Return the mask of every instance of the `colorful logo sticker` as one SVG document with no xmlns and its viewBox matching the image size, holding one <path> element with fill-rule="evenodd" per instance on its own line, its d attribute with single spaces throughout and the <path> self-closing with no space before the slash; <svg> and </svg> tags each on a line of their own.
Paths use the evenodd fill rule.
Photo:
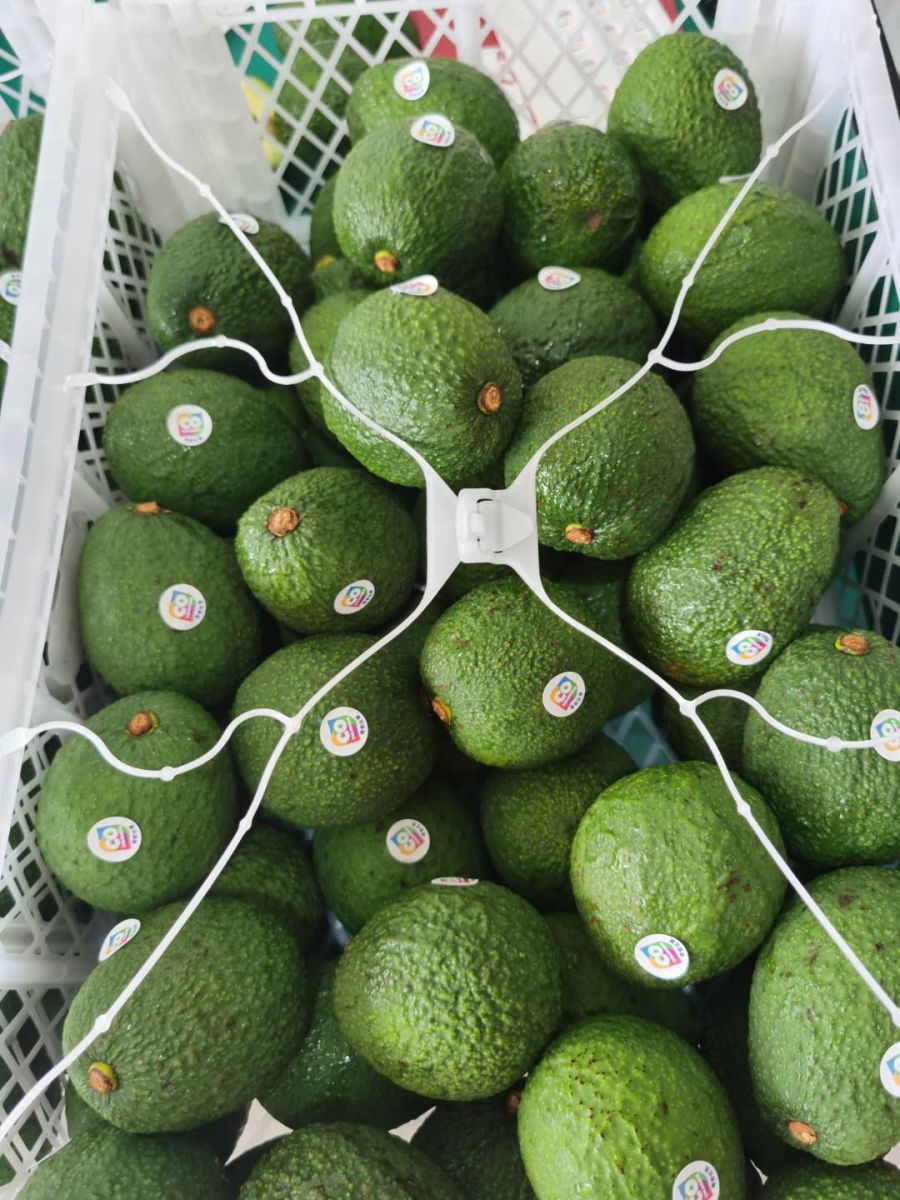
<svg viewBox="0 0 900 1200">
<path fill-rule="evenodd" d="M 479 881 L 477 878 L 458 877 L 438 877 L 431 880 L 432 885 L 451 887 L 468 887 L 476 885 Z"/>
<path fill-rule="evenodd" d="M 427 854 L 430 848 L 430 835 L 424 824 L 413 818 L 404 818 L 393 823 L 386 835 L 386 847 L 392 858 L 399 862 L 410 865 L 421 861 Z"/>
<path fill-rule="evenodd" d="M 230 213 L 229 216 L 234 224 L 247 236 L 253 236 L 259 232 L 259 222 L 251 215 L 244 213 Z M 218 222 L 228 226 L 228 221 L 222 216 Z"/>
<path fill-rule="evenodd" d="M 677 980 L 687 973 L 690 961 L 687 949 L 679 939 L 667 934 L 651 934 L 640 939 L 634 947 L 634 957 L 639 966 L 650 975 L 663 980 Z"/>
<path fill-rule="evenodd" d="M 104 940 L 99 952 L 98 961 L 103 962 L 136 937 L 141 927 L 141 921 L 136 918 L 129 918 L 119 922 L 109 932 Z"/>
<path fill-rule="evenodd" d="M 178 406 L 169 411 L 166 423 L 168 434 L 179 445 L 190 448 L 201 445 L 211 436 L 213 424 L 210 414 L 201 406 Z"/>
<path fill-rule="evenodd" d="M 878 424 L 880 415 L 880 410 L 878 401 L 871 389 L 865 384 L 861 384 L 853 392 L 853 413 L 856 424 L 864 430 L 870 430 Z"/>
<path fill-rule="evenodd" d="M 203 621 L 206 611 L 206 601 L 199 589 L 188 583 L 176 583 L 165 589 L 159 597 L 158 606 L 159 615 L 168 627 L 178 631 L 186 631 L 194 628 Z"/>
<path fill-rule="evenodd" d="M 370 580 L 360 579 L 347 584 L 336 596 L 333 603 L 334 611 L 342 615 L 351 615 L 364 609 L 375 596 L 375 586 Z"/>
<path fill-rule="evenodd" d="M 438 280 L 434 275 L 425 274 L 391 286 L 390 290 L 395 293 L 416 296 L 428 296 L 434 294 L 438 289 Z"/>
<path fill-rule="evenodd" d="M 564 267 L 552 266 L 545 266 L 539 270 L 537 278 L 540 286 L 549 291 L 559 291 L 568 289 L 576 285 L 582 280 L 578 272 Z"/>
<path fill-rule="evenodd" d="M 766 658 L 772 648 L 773 638 L 767 631 L 748 629 L 743 630 L 729 638 L 726 644 L 726 657 L 733 664 L 743 666 L 752 666 Z"/>
<path fill-rule="evenodd" d="M 557 8 L 554 17 L 555 23 L 559 29 L 564 30 L 569 28 L 576 22 L 576 13 L 570 8 L 562 6 Z"/>
<path fill-rule="evenodd" d="M 570 716 L 576 712 L 585 698 L 586 688 L 583 678 L 576 671 L 560 672 L 548 682 L 543 691 L 542 702 L 545 710 L 553 716 L 562 718 Z"/>
<path fill-rule="evenodd" d="M 882 1058 L 880 1066 L 880 1078 L 883 1088 L 893 1097 L 900 1098 L 900 1042 L 896 1042 L 887 1050 Z"/>
<path fill-rule="evenodd" d="M 21 295 L 21 289 L 22 273 L 18 271 L 10 271 L 0 275 L 0 296 L 4 301 L 13 306 L 17 306 Z"/>
<path fill-rule="evenodd" d="M 400 98 L 407 101 L 415 101 L 421 99 L 427 92 L 430 85 L 430 70 L 427 62 L 423 60 L 416 60 L 398 68 L 393 77 L 393 86 L 395 91 Z"/>
<path fill-rule="evenodd" d="M 126 817 L 114 816 L 97 821 L 89 830 L 86 838 L 88 848 L 98 859 L 108 862 L 124 862 L 134 856 L 139 850 L 141 843 L 141 831 L 137 823 Z"/>
<path fill-rule="evenodd" d="M 870 728 L 870 736 L 878 754 L 889 761 L 900 761 L 900 710 L 886 709 L 879 712 L 872 721 Z"/>
<path fill-rule="evenodd" d="M 455 129 L 450 119 L 441 114 L 431 113 L 416 118 L 411 124 L 410 131 L 414 139 L 426 145 L 441 148 L 447 148 L 455 142 Z"/>
<path fill-rule="evenodd" d="M 747 83 L 740 75 L 731 69 L 723 68 L 716 73 L 713 84 L 713 92 L 715 100 L 720 107 L 729 111 L 741 108 L 746 102 L 749 92 Z"/>
<path fill-rule="evenodd" d="M 674 1182 L 672 1192 L 672 1200 L 718 1200 L 720 1193 L 719 1177 L 715 1168 L 706 1161 L 698 1160 L 690 1163 L 680 1171 Z"/>
<path fill-rule="evenodd" d="M 361 750 L 365 744 L 368 736 L 368 726 L 365 718 L 360 711 L 349 707 L 338 707 L 328 712 L 320 724 L 320 739 L 323 746 L 329 753 L 338 757 L 349 757 Z"/>
</svg>

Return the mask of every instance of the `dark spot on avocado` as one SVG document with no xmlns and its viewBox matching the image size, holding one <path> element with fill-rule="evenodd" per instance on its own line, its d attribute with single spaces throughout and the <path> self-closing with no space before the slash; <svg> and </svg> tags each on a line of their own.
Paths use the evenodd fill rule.
<svg viewBox="0 0 900 1200">
<path fill-rule="evenodd" d="M 838 898 L 839 907 L 843 909 L 849 906 L 855 902 L 857 898 L 857 894 L 845 892 L 840 894 Z"/>
</svg>

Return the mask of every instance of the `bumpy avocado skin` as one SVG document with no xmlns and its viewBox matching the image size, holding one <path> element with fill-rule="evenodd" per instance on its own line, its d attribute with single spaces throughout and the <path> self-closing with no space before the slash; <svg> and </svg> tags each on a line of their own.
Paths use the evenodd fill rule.
<svg viewBox="0 0 900 1200">
<path fill-rule="evenodd" d="M 43 126 L 43 114 L 33 115 L 8 122 L 0 132 L 0 266 L 18 266 L 23 260 Z"/>
<path fill-rule="evenodd" d="M 537 1200 L 526 1175 L 519 1150 L 515 1112 L 517 1092 L 467 1104 L 443 1104 L 438 1106 L 415 1136 L 414 1145 L 446 1171 L 469 1200 Z"/>
<path fill-rule="evenodd" d="M 751 709 L 742 701 L 729 697 L 719 697 L 703 703 L 696 711 L 715 740 L 729 768 L 741 770 L 744 729 Z M 714 762 L 712 754 L 703 738 L 689 717 L 682 714 L 677 703 L 665 691 L 658 692 L 661 729 L 671 747 L 682 760 Z M 746 680 L 736 680 L 729 683 L 730 688 L 753 696 L 759 684 L 759 676 Z M 680 685 L 679 691 L 686 699 L 693 700 L 707 689 Z"/>
<path fill-rule="evenodd" d="M 893 1200 L 900 1195 L 900 1173 L 895 1167 L 883 1161 L 852 1168 L 839 1168 L 820 1163 L 810 1163 L 783 1168 L 769 1176 L 765 1189 L 765 1200 Z"/>
<path fill-rule="evenodd" d="M 371 290 L 363 286 L 354 285 L 317 301 L 305 314 L 303 320 L 303 330 L 315 358 L 321 363 L 325 362 L 338 326 L 345 316 L 369 296 Z M 323 397 L 325 389 L 321 381 L 314 376 L 295 385 L 303 408 L 316 429 L 330 438 L 323 412 Z M 307 370 L 310 364 L 295 336 L 289 346 L 289 361 L 291 373 L 298 374 Z"/>
</svg>

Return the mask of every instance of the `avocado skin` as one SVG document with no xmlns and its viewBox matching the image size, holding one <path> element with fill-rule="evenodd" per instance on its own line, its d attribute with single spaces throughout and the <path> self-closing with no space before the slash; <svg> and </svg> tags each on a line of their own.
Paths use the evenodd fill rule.
<svg viewBox="0 0 900 1200">
<path fill-rule="evenodd" d="M 11 347 L 12 343 L 16 312 L 16 306 L 10 304 L 0 297 L 0 340 Z M 0 359 L 0 400 L 2 400 L 2 392 L 5 384 L 7 365 L 5 360 Z"/>
<path fill-rule="evenodd" d="M 734 770 L 741 771 L 744 730 L 751 708 L 742 701 L 728 697 L 718 697 L 702 704 L 697 711 L 721 751 L 727 765 Z M 658 693 L 660 723 L 664 736 L 679 758 L 683 760 L 714 762 L 712 754 L 703 738 L 689 717 L 682 715 L 677 702 L 661 689 Z M 754 696 L 760 681 L 759 675 L 747 680 L 734 680 L 729 683 L 729 688 Z M 678 692 L 688 700 L 695 700 L 706 689 L 681 685 Z"/>
<path fill-rule="evenodd" d="M 835 572 L 839 543 L 839 511 L 837 501 L 822 483 L 800 473 L 777 467 L 764 467 L 736 474 L 703 491 L 655 546 L 638 557 L 628 579 L 627 604 L 629 624 L 645 659 L 673 681 L 695 685 L 723 685 L 761 673 L 765 659 L 742 666 L 728 660 L 726 646 L 737 633 L 749 629 L 765 631 L 774 638 L 768 658 L 773 660 L 808 622 L 818 601 Z"/>
<path fill-rule="evenodd" d="M 43 127 L 43 114 L 33 114 L 10 122 L 0 131 L 0 267 L 17 267 L 23 260 Z"/>
<path fill-rule="evenodd" d="M 871 1163 L 854 1168 L 836 1168 L 826 1164 L 809 1162 L 780 1169 L 769 1176 L 765 1189 L 766 1200 L 893 1200 L 900 1195 L 900 1174 L 896 1167 L 886 1162 Z"/>
<path fill-rule="evenodd" d="M 371 294 L 371 288 L 356 286 L 335 293 L 317 301 L 303 317 L 303 330 L 312 353 L 319 362 L 325 362 L 339 324 L 354 308 Z M 314 376 L 295 385 L 302 406 L 314 427 L 329 439 L 333 440 L 328 431 L 323 412 L 323 400 L 326 390 L 320 380 Z M 295 336 L 289 346 L 289 364 L 292 375 L 306 371 L 310 364 Z"/>
<path fill-rule="evenodd" d="M 526 1176 L 518 1145 L 515 1111 L 510 1105 L 510 1097 L 502 1095 L 485 1100 L 464 1104 L 439 1104 L 415 1135 L 413 1144 L 444 1170 L 469 1200 L 537 1200 Z"/>
</svg>

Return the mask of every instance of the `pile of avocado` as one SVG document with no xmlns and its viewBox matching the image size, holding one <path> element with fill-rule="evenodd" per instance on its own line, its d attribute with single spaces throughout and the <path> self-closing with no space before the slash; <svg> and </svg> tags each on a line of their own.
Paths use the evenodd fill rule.
<svg viewBox="0 0 900 1200">
<path fill-rule="evenodd" d="M 746 67 L 714 39 L 684 32 L 652 42 L 628 68 L 609 109 L 608 130 L 559 122 L 524 137 L 502 88 L 455 60 L 394 57 L 368 69 L 341 25 L 312 20 L 302 54 L 293 25 L 280 28 L 288 115 L 303 112 L 322 60 L 338 56 L 346 86 L 324 91 L 353 144 L 313 207 L 309 253 L 276 224 L 242 213 L 243 233 L 274 269 L 305 331 L 217 213 L 193 219 L 160 249 L 149 279 L 147 323 L 161 350 L 206 338 L 181 364 L 124 390 L 102 431 L 109 468 L 126 498 L 93 523 L 82 553 L 77 603 L 87 659 L 118 697 L 85 723 L 124 762 L 151 772 L 204 760 L 203 766 L 161 779 L 119 774 L 77 737 L 55 753 L 36 809 L 36 844 L 62 886 L 109 916 L 110 933 L 65 1019 L 63 1050 L 74 1049 L 152 952 L 239 831 L 248 802 L 264 786 L 260 813 L 182 934 L 68 1074 L 69 1144 L 37 1168 L 21 1195 L 31 1200 L 704 1200 L 872 1200 L 900 1195 L 900 1173 L 879 1161 L 900 1138 L 900 1048 L 891 1018 L 796 898 L 769 851 L 785 857 L 889 996 L 900 997 L 900 756 L 888 736 L 900 720 L 900 650 L 875 630 L 809 624 L 836 570 L 844 531 L 871 509 L 885 477 L 873 380 L 852 345 L 821 331 L 771 328 L 731 344 L 691 377 L 654 369 L 627 387 L 669 322 L 683 278 L 737 191 L 761 156 L 760 109 Z M 671 353 L 697 361 L 739 329 L 777 317 L 828 317 L 846 281 L 842 244 L 823 215 L 791 193 L 762 183 L 752 189 L 686 292 Z M 424 581 L 422 472 L 389 432 L 415 447 L 453 487 L 510 485 L 547 439 L 619 388 L 620 397 L 555 443 L 536 466 L 537 526 L 549 599 L 660 673 L 664 690 L 553 614 L 504 566 L 461 567 L 415 626 L 346 675 L 309 713 L 271 762 L 289 716 L 416 606 Z M 640 768 L 603 728 L 652 697 L 676 760 Z M 271 1143 L 234 1155 L 252 1101 L 291 1130 Z M 721 687 L 735 694 L 696 707 L 732 770 L 741 812 L 691 714 L 697 696 Z M 777 734 L 741 697 L 805 734 L 880 744 L 843 752 Z M 250 356 L 217 336 L 255 346 L 273 370 L 303 374 L 312 355 L 325 366 L 293 386 L 270 386 Z M 0 201 L 0 257 L 21 251 L 21 216 Z M 22 152 L 23 121 L 0 135 L 0 165 Z M 377 18 L 356 25 L 359 47 L 378 48 Z M 228 745 L 215 751 L 225 723 L 243 717 Z M 413 1145 L 389 1132 L 418 1118 Z M 310 122 L 300 160 L 324 134 Z"/>
</svg>

